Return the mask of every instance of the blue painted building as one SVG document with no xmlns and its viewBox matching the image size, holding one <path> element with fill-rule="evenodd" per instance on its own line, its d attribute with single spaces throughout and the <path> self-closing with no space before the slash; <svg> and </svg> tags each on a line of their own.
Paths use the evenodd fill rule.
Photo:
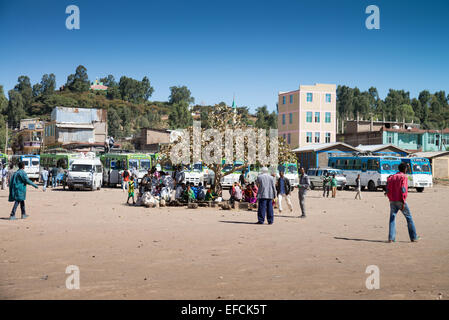
<svg viewBox="0 0 449 320">
<path fill-rule="evenodd" d="M 431 151 L 444 151 L 449 149 L 449 129 L 439 130 L 425 130 L 413 128 L 409 129 L 382 129 L 382 144 L 391 144 L 403 149 L 426 152 Z"/>
</svg>

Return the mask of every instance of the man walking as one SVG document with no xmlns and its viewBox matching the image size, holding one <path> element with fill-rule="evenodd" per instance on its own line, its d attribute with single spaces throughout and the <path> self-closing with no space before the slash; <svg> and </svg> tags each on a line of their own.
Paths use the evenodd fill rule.
<svg viewBox="0 0 449 320">
<path fill-rule="evenodd" d="M 357 199 L 362 200 L 361 191 L 361 180 L 360 175 L 359 173 L 355 181 L 356 183 L 356 192 L 357 192 L 355 197 L 356 201 Z"/>
<path fill-rule="evenodd" d="M 416 233 L 416 231 L 412 216 L 406 201 L 408 193 L 408 179 L 406 174 L 407 168 L 406 163 L 401 163 L 398 168 L 399 172 L 391 176 L 387 180 L 386 193 L 389 199 L 390 203 L 389 237 L 388 242 L 395 242 L 395 237 L 396 233 L 395 222 L 396 214 L 400 209 L 405 216 L 407 223 L 410 240 L 413 242 L 417 242 L 419 238 Z"/>
<path fill-rule="evenodd" d="M 257 224 L 264 224 L 265 218 L 265 213 L 267 216 L 267 220 L 268 224 L 272 224 L 274 219 L 273 206 L 273 200 L 276 195 L 275 181 L 271 175 L 269 175 L 267 166 L 261 169 L 261 173 L 257 178 L 256 182 L 258 186 L 258 195 L 257 193 L 258 201 L 258 220 Z"/>
<path fill-rule="evenodd" d="M 43 182 L 43 190 L 45 193 L 47 185 L 48 181 L 48 177 L 49 173 L 46 167 L 45 166 L 41 173 L 41 177 Z"/>
<path fill-rule="evenodd" d="M 51 171 L 52 183 L 52 187 L 53 189 L 57 187 L 57 181 L 58 169 L 56 166 L 52 168 Z"/>
<path fill-rule="evenodd" d="M 21 216 L 23 220 L 28 217 L 25 210 L 26 190 L 26 186 L 27 184 L 31 185 L 37 189 L 39 187 L 31 181 L 24 170 L 24 163 L 19 161 L 19 169 L 11 178 L 9 189 L 9 202 L 15 202 L 10 216 L 10 220 L 16 220 L 15 216 L 16 210 L 20 203 L 21 211 Z"/>
<path fill-rule="evenodd" d="M 0 178 L 1 188 L 3 191 L 6 187 L 6 185 L 7 173 L 6 164 L 4 164 L 0 163 Z"/>
<path fill-rule="evenodd" d="M 291 213 L 293 210 L 292 206 L 290 193 L 291 191 L 291 187 L 289 179 L 286 178 L 283 171 L 279 171 L 280 176 L 276 185 L 276 188 L 278 196 L 278 201 L 279 213 L 283 212 L 282 211 L 282 201 L 284 197 L 286 201 Z"/>
<path fill-rule="evenodd" d="M 302 214 L 299 218 L 306 218 L 305 202 L 305 198 L 307 191 L 310 187 L 310 180 L 303 167 L 302 166 L 300 170 L 299 189 L 298 193 L 299 197 L 299 201 Z"/>
<path fill-rule="evenodd" d="M 325 176 L 323 178 L 323 197 L 329 197 L 330 187 L 331 177 L 329 176 L 329 172 L 326 172 Z M 327 192 L 327 196 L 326 194 Z"/>
</svg>

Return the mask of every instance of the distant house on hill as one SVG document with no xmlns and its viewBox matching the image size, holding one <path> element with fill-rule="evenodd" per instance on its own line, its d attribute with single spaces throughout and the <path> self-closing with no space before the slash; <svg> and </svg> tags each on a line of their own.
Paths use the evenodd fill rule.
<svg viewBox="0 0 449 320">
<path fill-rule="evenodd" d="M 105 91 L 109 88 L 106 86 L 102 84 L 104 83 L 97 81 L 99 80 L 95 80 L 93 84 L 90 87 L 91 90 L 96 90 Z"/>
</svg>

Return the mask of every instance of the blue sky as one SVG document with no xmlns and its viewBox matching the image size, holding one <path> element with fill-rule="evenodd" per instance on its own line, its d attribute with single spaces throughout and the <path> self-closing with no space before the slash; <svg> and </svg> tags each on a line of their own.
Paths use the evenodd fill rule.
<svg viewBox="0 0 449 320">
<path fill-rule="evenodd" d="M 0 82 L 6 92 L 15 86 L 19 75 L 28 75 L 33 83 L 38 82 L 44 73 L 55 73 L 58 86 L 62 85 L 79 64 L 86 66 L 90 80 L 112 74 L 118 79 L 123 74 L 140 80 L 147 75 L 156 90 L 150 100 L 167 100 L 170 85 L 188 85 L 197 103 L 213 104 L 224 101 L 230 104 L 235 93 L 237 106 L 247 105 L 252 109 L 265 104 L 274 111 L 279 91 L 296 90 L 300 84 L 331 83 L 356 86 L 363 90 L 375 85 L 383 98 L 390 88 L 409 90 L 413 98 L 423 89 L 449 91 L 449 1 L 386 1 L 370 0 L 276 1 L 232 0 L 110 1 L 100 0 L 17 1 L 0 0 Z M 370 3 L 380 7 L 380 30 L 366 30 L 365 25 L 365 9 Z M 80 7 L 80 30 L 67 30 L 65 8 L 72 3 Z"/>
</svg>

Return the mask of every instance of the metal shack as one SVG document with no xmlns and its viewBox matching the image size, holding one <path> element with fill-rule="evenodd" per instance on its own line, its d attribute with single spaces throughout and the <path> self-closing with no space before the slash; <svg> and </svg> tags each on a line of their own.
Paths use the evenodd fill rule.
<svg viewBox="0 0 449 320">
<path fill-rule="evenodd" d="M 51 114 L 51 121 L 45 124 L 44 143 L 46 148 L 50 147 L 83 144 L 99 144 L 103 145 L 107 135 L 107 110 L 103 109 L 77 108 L 55 107 Z"/>
</svg>

